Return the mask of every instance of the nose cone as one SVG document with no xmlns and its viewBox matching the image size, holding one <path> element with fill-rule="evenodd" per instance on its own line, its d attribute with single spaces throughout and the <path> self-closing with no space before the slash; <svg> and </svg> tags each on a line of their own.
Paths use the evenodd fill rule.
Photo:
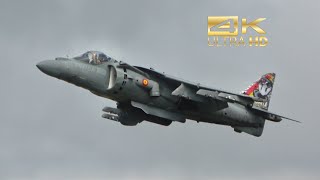
<svg viewBox="0 0 320 180">
<path fill-rule="evenodd" d="M 60 74 L 62 67 L 62 66 L 61 62 L 53 60 L 45 60 L 40 62 L 36 65 L 42 72 L 46 74 L 54 77 L 58 77 Z"/>
<path fill-rule="evenodd" d="M 76 85 L 96 92 L 104 92 L 106 88 L 106 75 L 107 73 L 105 69 L 101 67 L 94 66 L 90 64 L 75 60 L 71 59 L 58 59 L 56 60 L 47 60 L 40 62 L 36 65 L 42 72 L 48 75 L 59 79 Z"/>
</svg>

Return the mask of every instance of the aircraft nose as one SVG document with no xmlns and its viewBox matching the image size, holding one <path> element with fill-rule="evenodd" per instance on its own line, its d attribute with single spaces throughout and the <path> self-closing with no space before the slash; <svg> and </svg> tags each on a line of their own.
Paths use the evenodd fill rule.
<svg viewBox="0 0 320 180">
<path fill-rule="evenodd" d="M 41 70 L 44 73 L 51 76 L 56 77 L 58 77 L 60 75 L 61 69 L 61 63 L 59 61 L 51 60 L 45 60 L 40 62 L 36 65 L 40 71 Z"/>
</svg>

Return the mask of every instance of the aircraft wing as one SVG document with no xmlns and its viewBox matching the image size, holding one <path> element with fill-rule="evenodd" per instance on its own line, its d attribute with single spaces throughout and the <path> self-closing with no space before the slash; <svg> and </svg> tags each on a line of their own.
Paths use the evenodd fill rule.
<svg viewBox="0 0 320 180">
<path fill-rule="evenodd" d="M 287 117 L 270 112 L 268 110 L 262 109 L 253 105 L 254 102 L 265 102 L 266 100 L 259 98 L 231 92 L 215 88 L 208 87 L 185 80 L 168 75 L 167 74 L 158 72 L 154 70 L 136 66 L 134 67 L 146 73 L 151 75 L 156 76 L 167 81 L 168 83 L 173 84 L 176 88 L 172 93 L 172 95 L 177 96 L 183 97 L 194 102 L 206 103 L 210 99 L 216 101 L 217 106 L 213 108 L 217 110 L 222 109 L 228 107 L 228 103 L 236 103 L 240 104 L 249 108 L 254 112 L 258 114 L 265 119 L 276 122 L 280 122 L 283 119 L 285 119 L 301 123 L 302 122 Z"/>
<path fill-rule="evenodd" d="M 200 91 L 201 89 L 203 93 L 206 92 L 218 92 L 220 97 L 225 98 L 233 98 L 231 97 L 234 96 L 235 96 L 245 99 L 261 102 L 263 102 L 266 100 L 258 98 L 249 96 L 244 94 L 236 93 L 224 90 L 221 89 L 204 86 L 199 83 L 197 84 L 189 81 L 174 77 L 170 75 L 165 75 L 165 77 L 169 79 L 174 81 L 174 80 L 188 85 L 197 87 Z"/>
<path fill-rule="evenodd" d="M 142 71 L 159 77 L 163 79 L 165 79 L 171 83 L 176 85 L 178 88 L 174 91 L 173 91 L 172 95 L 180 96 L 196 101 L 203 101 L 196 95 L 199 95 L 206 98 L 210 98 L 215 100 L 221 103 L 225 103 L 229 102 L 243 104 L 241 105 L 247 106 L 251 106 L 255 102 L 263 102 L 266 100 L 259 98 L 253 97 L 243 94 L 235 93 L 223 90 L 217 88 L 213 88 L 201 85 L 200 83 L 194 83 L 187 80 L 186 80 L 162 73 L 155 71 L 155 70 L 142 67 L 134 66 L 137 68 Z"/>
</svg>

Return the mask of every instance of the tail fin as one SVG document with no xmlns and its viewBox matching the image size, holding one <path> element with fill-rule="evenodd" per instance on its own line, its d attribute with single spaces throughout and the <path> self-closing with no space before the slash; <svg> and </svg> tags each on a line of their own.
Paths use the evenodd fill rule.
<svg viewBox="0 0 320 180">
<path fill-rule="evenodd" d="M 247 88 L 243 93 L 249 96 L 261 98 L 267 100 L 264 102 L 256 102 L 255 101 L 254 106 L 262 108 L 267 110 L 269 106 L 269 104 L 271 97 L 272 92 L 275 79 L 275 73 L 268 73 L 264 75 L 260 78 L 260 79 Z"/>
</svg>

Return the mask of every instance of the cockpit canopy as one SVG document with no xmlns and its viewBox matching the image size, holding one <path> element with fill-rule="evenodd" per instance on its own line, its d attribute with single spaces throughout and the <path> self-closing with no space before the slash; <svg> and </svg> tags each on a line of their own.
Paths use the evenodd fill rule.
<svg viewBox="0 0 320 180">
<path fill-rule="evenodd" d="M 89 51 L 81 55 L 74 58 L 74 59 L 79 60 L 92 64 L 100 64 L 104 62 L 110 61 L 111 59 L 111 57 L 109 57 L 103 53 L 98 51 Z"/>
</svg>

